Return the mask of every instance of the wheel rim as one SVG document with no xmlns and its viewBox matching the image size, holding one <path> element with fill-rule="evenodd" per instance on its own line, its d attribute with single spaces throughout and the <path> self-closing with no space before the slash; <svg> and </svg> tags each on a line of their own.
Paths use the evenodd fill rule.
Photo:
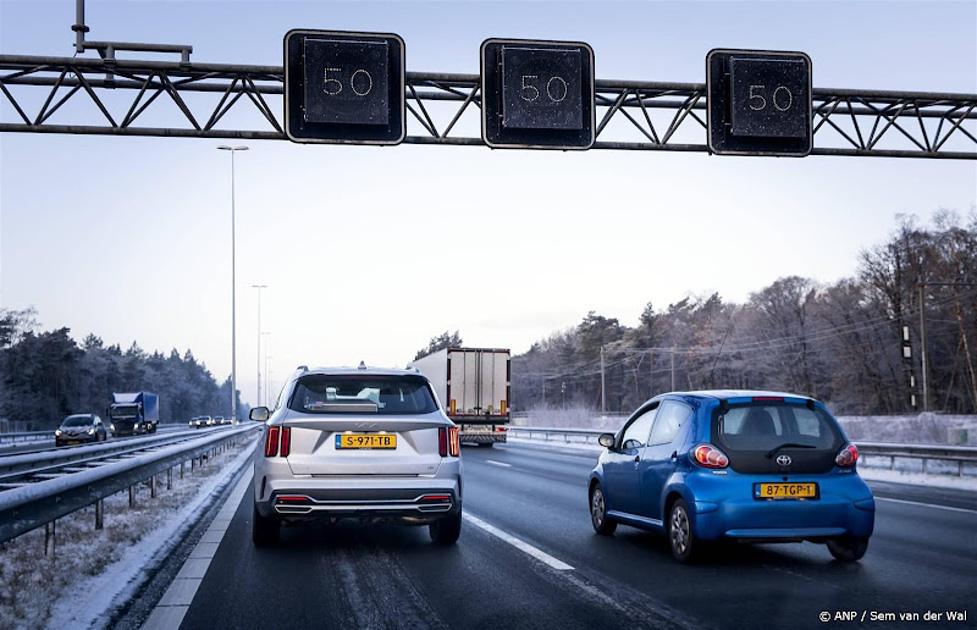
<svg viewBox="0 0 977 630">
<path fill-rule="evenodd" d="M 679 554 L 684 554 L 687 550 L 689 546 L 690 536 L 690 530 L 689 521 L 686 512 L 681 506 L 676 506 L 672 511 L 670 526 L 670 536 L 673 549 Z"/>
<path fill-rule="evenodd" d="M 596 487 L 592 494 L 591 501 L 591 513 L 593 522 L 596 527 L 600 527 L 603 523 L 604 519 L 604 501 L 602 491 Z"/>
</svg>

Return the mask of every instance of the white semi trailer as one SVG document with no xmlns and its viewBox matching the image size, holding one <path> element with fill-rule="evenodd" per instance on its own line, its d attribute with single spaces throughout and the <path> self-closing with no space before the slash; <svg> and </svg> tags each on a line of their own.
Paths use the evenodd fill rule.
<svg viewBox="0 0 977 630">
<path fill-rule="evenodd" d="M 460 440 L 465 442 L 488 446 L 506 441 L 506 426 L 511 420 L 510 398 L 511 386 L 510 351 L 506 349 L 476 348 L 447 348 L 431 354 L 411 363 L 412 367 L 416 368 L 429 380 L 451 419 L 460 426 Z"/>
</svg>

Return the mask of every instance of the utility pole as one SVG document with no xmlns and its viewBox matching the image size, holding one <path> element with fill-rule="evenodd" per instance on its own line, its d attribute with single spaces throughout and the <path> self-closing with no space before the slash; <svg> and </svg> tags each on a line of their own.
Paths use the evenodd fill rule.
<svg viewBox="0 0 977 630">
<path fill-rule="evenodd" d="M 673 346 L 670 352 L 670 391 L 675 392 L 675 350 Z"/>
<path fill-rule="evenodd" d="M 220 150 L 229 151 L 231 155 L 231 251 L 232 272 L 231 276 L 232 300 L 231 308 L 232 322 L 232 355 L 231 378 L 231 419 L 236 420 L 237 407 L 236 398 L 237 393 L 236 382 L 236 231 L 235 222 L 236 218 L 235 195 L 235 167 L 234 154 L 238 151 L 246 151 L 250 148 L 242 145 L 233 147 L 225 145 L 216 147 Z"/>
<path fill-rule="evenodd" d="M 257 368 L 256 391 L 255 406 L 261 405 L 261 395 L 262 391 L 261 376 L 261 337 L 264 334 L 261 329 L 261 297 L 262 289 L 267 288 L 267 285 L 251 285 L 251 287 L 257 289 L 257 351 L 256 358 Z"/>
<path fill-rule="evenodd" d="M 922 390 L 922 395 L 923 411 L 927 412 L 929 408 L 928 381 L 927 360 L 927 346 L 926 337 L 925 314 L 924 297 L 925 283 L 920 282 L 918 286 L 919 314 L 920 318 L 920 329 Z"/>
<path fill-rule="evenodd" d="M 601 398 L 601 408 L 602 416 L 606 414 L 606 393 L 605 366 L 604 347 L 602 344 L 600 350 L 600 363 L 601 385 L 600 400 Z"/>
<path fill-rule="evenodd" d="M 922 387 L 922 400 L 924 412 L 929 410 L 928 374 L 927 355 L 926 321 L 925 314 L 925 286 L 933 286 L 952 287 L 956 288 L 963 287 L 972 287 L 977 286 L 977 283 L 965 282 L 924 282 L 917 283 L 918 295 L 920 323 L 920 343 Z"/>
</svg>

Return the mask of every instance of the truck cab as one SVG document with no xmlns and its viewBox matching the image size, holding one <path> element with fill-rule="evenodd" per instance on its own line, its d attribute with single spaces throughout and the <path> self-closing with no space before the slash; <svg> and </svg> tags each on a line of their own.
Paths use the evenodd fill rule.
<svg viewBox="0 0 977 630">
<path fill-rule="evenodd" d="M 133 393 L 113 393 L 113 401 L 108 410 L 112 434 L 116 437 L 152 433 L 156 432 L 159 419 L 159 408 L 157 395 L 150 392 L 137 392 Z"/>
</svg>

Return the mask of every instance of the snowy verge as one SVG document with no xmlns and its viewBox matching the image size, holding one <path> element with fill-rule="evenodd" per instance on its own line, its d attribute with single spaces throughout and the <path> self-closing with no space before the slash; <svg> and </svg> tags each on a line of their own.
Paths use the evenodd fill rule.
<svg viewBox="0 0 977 630">
<path fill-rule="evenodd" d="M 222 471 L 205 481 L 192 499 L 179 510 L 162 521 L 154 523 L 149 534 L 135 543 L 115 562 L 108 566 L 98 575 L 85 579 L 71 587 L 71 592 L 88 594 L 86 598 L 69 597 L 60 600 L 54 607 L 47 625 L 52 628 L 102 628 L 113 616 L 113 612 L 125 606 L 145 582 L 164 561 L 172 550 L 196 523 L 202 514 L 219 496 L 234 476 L 251 460 L 254 441 L 252 439 Z"/>
</svg>

